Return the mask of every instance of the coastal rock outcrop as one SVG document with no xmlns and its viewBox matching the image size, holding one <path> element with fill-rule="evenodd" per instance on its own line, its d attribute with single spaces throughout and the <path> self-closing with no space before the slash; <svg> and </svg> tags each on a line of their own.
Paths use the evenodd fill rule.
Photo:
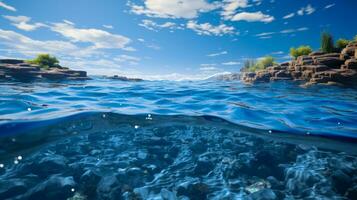
<svg viewBox="0 0 357 200">
<path fill-rule="evenodd" d="M 54 80 L 61 80 L 65 79 L 72 80 L 84 80 L 88 79 L 87 74 L 85 71 L 72 70 L 61 66 L 56 67 L 47 69 L 42 68 L 38 65 L 26 63 L 24 60 L 12 59 L 0 59 L 0 79 L 5 79 L 10 78 L 20 80 L 45 79 Z"/>
<path fill-rule="evenodd" d="M 265 69 L 254 72 L 243 72 L 241 78 L 242 82 L 249 83 L 266 82 L 280 80 L 288 80 L 303 81 L 305 82 L 304 86 L 316 84 L 341 85 L 350 86 L 357 86 L 357 41 L 352 41 L 339 53 L 333 53 L 313 52 L 308 55 L 300 56 L 289 62 L 282 63 L 278 65 L 269 67 Z"/>
<path fill-rule="evenodd" d="M 138 82 L 143 81 L 143 79 L 137 78 L 131 78 L 123 76 L 114 75 L 114 76 L 108 78 L 115 80 L 125 81 L 132 82 Z"/>
</svg>

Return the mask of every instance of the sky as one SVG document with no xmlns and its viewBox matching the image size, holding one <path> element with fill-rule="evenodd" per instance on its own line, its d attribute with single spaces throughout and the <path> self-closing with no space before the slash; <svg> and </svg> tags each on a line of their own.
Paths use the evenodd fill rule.
<svg viewBox="0 0 357 200">
<path fill-rule="evenodd" d="M 289 60 L 289 48 L 301 45 L 310 45 L 313 49 L 318 50 L 322 31 L 329 31 L 335 39 L 342 38 L 352 39 L 357 33 L 357 22 L 356 18 L 357 0 L 191 0 L 4 0 L 0 0 L 0 58 L 13 58 L 30 59 L 41 53 L 48 53 L 57 57 L 62 65 L 75 69 L 85 70 L 91 75 L 119 75 L 152 79 L 168 79 L 172 80 L 193 79 L 201 79 L 217 74 L 239 71 L 246 59 L 257 59 L 269 55 L 275 57 L 278 62 Z"/>
</svg>

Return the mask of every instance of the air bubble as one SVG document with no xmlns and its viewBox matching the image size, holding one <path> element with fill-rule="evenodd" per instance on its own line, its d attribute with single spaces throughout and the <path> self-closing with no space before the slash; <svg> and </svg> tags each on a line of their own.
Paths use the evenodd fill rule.
<svg viewBox="0 0 357 200">
<path fill-rule="evenodd" d="M 32 109 L 31 108 L 27 108 L 28 111 L 32 111 Z"/>
</svg>

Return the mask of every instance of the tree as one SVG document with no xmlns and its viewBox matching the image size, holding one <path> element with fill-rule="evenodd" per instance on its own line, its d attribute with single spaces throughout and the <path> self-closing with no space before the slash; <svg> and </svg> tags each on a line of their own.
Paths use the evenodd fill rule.
<svg viewBox="0 0 357 200">
<path fill-rule="evenodd" d="M 27 62 L 32 64 L 36 64 L 46 69 L 56 67 L 60 67 L 59 62 L 57 58 L 48 54 L 39 54 L 36 58 L 32 60 L 28 60 Z"/>
<path fill-rule="evenodd" d="M 347 46 L 350 41 L 346 39 L 341 38 L 337 40 L 336 43 L 336 48 L 339 52 L 340 51 Z"/>
<path fill-rule="evenodd" d="M 326 32 L 323 32 L 321 38 L 321 48 L 322 52 L 327 53 L 331 53 L 333 52 L 335 48 L 334 47 L 333 39 L 332 35 Z"/>
<path fill-rule="evenodd" d="M 312 52 L 312 48 L 311 47 L 306 45 L 303 45 L 297 48 L 293 48 L 295 47 L 290 48 L 290 55 L 296 59 L 298 57 L 303 55 L 307 55 L 311 53 Z"/>
</svg>

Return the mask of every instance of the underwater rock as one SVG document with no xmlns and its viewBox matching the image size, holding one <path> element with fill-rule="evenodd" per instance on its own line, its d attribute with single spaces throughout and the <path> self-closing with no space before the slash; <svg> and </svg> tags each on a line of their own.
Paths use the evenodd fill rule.
<svg viewBox="0 0 357 200">
<path fill-rule="evenodd" d="M 97 195 L 98 199 L 105 200 L 117 200 L 121 199 L 121 189 L 120 184 L 115 176 L 103 176 L 98 184 L 97 191 Z"/>
<path fill-rule="evenodd" d="M 0 180 L 0 199 L 9 199 L 16 196 L 23 194 L 28 190 L 28 187 L 24 181 L 20 179 L 12 179 L 8 180 Z"/>
<path fill-rule="evenodd" d="M 88 196 L 95 196 L 96 192 L 97 185 L 101 179 L 101 178 L 98 174 L 91 170 L 87 170 L 80 178 L 80 181 L 79 181 L 81 188 L 81 192 L 82 190 L 84 194 Z"/>
<path fill-rule="evenodd" d="M 263 189 L 261 190 L 260 190 L 249 195 L 249 197 L 253 200 L 273 200 L 277 199 L 277 195 L 275 194 L 273 190 L 269 189 Z"/>
<path fill-rule="evenodd" d="M 209 189 L 208 185 L 207 185 L 203 183 L 192 183 L 194 184 L 189 184 L 186 188 L 182 186 L 180 186 L 177 190 L 177 195 L 180 196 L 186 196 L 192 200 L 203 200 L 207 199 L 207 194 L 208 196 Z"/>
<path fill-rule="evenodd" d="M 58 175 L 53 175 L 47 180 L 37 185 L 26 193 L 24 196 L 27 199 L 33 200 L 44 199 L 66 199 L 72 196 L 73 196 L 74 192 L 73 192 L 76 185 L 76 184 L 73 179 L 73 177 L 61 177 Z"/>
<path fill-rule="evenodd" d="M 66 169 L 67 167 L 66 162 L 67 164 L 67 160 L 65 157 L 58 155 L 49 155 L 45 157 L 38 161 L 38 163 L 34 162 L 32 166 L 31 165 L 32 169 L 33 173 L 34 173 L 40 176 L 45 176 L 45 177 L 49 175 L 59 173 L 63 173 Z"/>
</svg>

